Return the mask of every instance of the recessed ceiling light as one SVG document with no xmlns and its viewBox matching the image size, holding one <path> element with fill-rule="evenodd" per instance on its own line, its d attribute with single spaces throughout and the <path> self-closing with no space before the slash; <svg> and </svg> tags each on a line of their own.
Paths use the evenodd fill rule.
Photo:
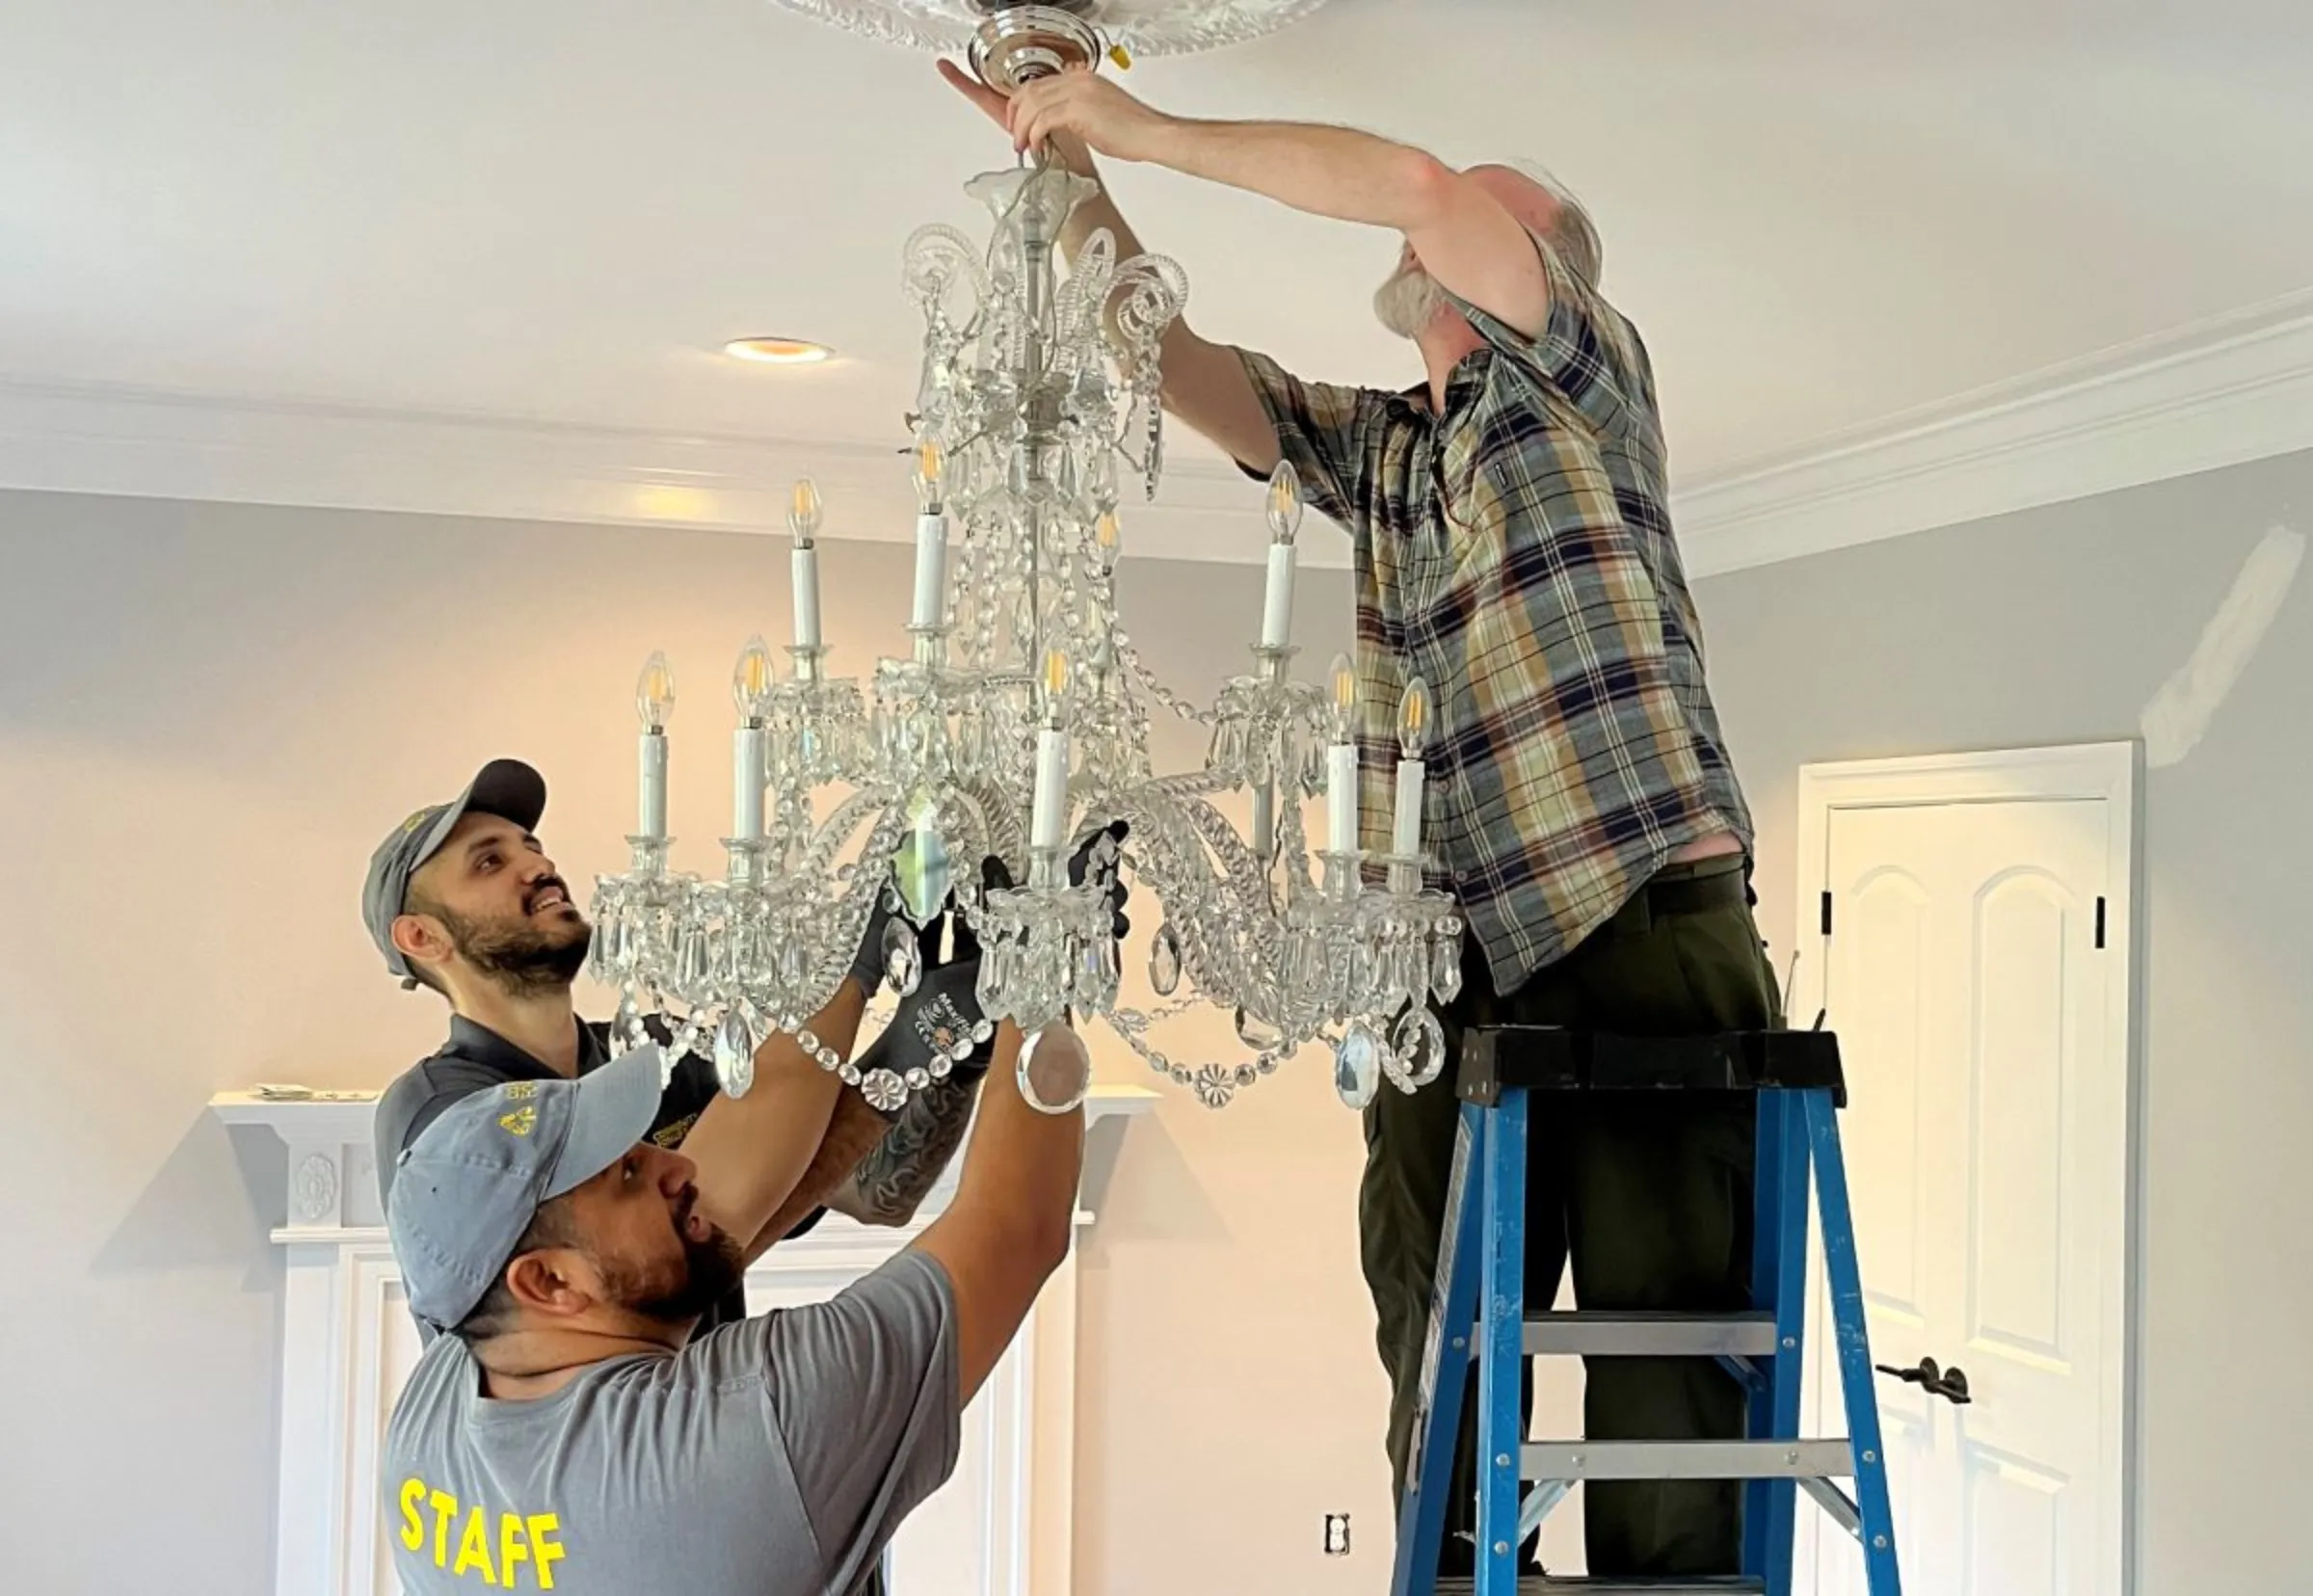
<svg viewBox="0 0 2313 1596">
<path fill-rule="evenodd" d="M 790 365 L 819 363 L 829 359 L 833 352 L 827 346 L 804 340 L 759 336 L 732 340 L 724 346 L 724 352 L 732 358 L 759 363 Z"/>
</svg>

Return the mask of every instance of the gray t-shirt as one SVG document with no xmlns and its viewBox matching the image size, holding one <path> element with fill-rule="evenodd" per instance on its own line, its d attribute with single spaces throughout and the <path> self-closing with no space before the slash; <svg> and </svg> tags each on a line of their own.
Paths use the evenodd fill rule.
<svg viewBox="0 0 2313 1596">
<path fill-rule="evenodd" d="M 382 1476 L 396 1571 L 408 1595 L 550 1589 L 562 1596 L 622 1596 L 678 1591 L 687 1596 L 849 1596 L 868 1579 L 901 1520 L 947 1478 L 958 1457 L 960 1411 L 954 1294 L 944 1268 L 921 1252 L 908 1251 L 825 1304 L 766 1314 L 711 1331 L 676 1353 L 605 1360 L 545 1398 L 495 1401 L 481 1396 L 480 1370 L 461 1339 L 443 1335 L 426 1350 L 392 1413 Z"/>
</svg>

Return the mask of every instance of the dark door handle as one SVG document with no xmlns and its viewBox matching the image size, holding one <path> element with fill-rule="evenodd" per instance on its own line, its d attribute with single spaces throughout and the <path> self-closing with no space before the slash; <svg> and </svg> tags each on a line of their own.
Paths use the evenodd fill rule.
<svg viewBox="0 0 2313 1596">
<path fill-rule="evenodd" d="M 1967 1405 L 1972 1401 L 1967 1379 L 1962 1370 L 1955 1366 L 1942 1370 L 1931 1357 L 1923 1357 L 1915 1368 L 1900 1369 L 1889 1366 L 1874 1366 L 1878 1372 L 1894 1376 L 1904 1382 L 1921 1385 L 1928 1395 L 1941 1396 L 1956 1405 Z"/>
</svg>

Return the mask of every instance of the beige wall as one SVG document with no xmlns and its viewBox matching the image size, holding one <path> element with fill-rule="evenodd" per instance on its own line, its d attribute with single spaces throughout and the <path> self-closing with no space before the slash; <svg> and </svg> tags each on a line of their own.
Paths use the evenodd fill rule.
<svg viewBox="0 0 2313 1596">
<path fill-rule="evenodd" d="M 53 1596 L 166 1589 L 177 1596 L 253 1596 L 270 1588 L 279 1270 L 266 1240 L 279 1157 L 260 1136 L 238 1144 L 203 1112 L 211 1092 L 265 1079 L 373 1087 L 434 1046 L 443 1018 L 436 998 L 400 993 L 379 969 L 355 909 L 367 851 L 412 806 L 452 793 L 481 758 L 512 753 L 541 764 L 553 789 L 542 834 L 574 882 L 620 866 L 633 805 L 631 686 L 641 658 L 663 646 L 679 675 L 671 819 L 691 865 L 713 869 L 728 802 L 728 669 L 751 630 L 782 642 L 788 616 L 784 539 L 0 493 L 0 1212 L 9 1215 L 0 1295 L 0 1587 Z M 1077 1590 L 1133 1596 L 1191 1590 L 1369 1591 L 1387 1583 L 1387 1477 L 1377 1452 L 1383 1398 L 1356 1262 L 1352 1214 L 1360 1135 L 1314 1058 L 1216 1114 L 1175 1093 L 1131 1131 L 1083 1269 Z M 1259 570 L 1169 565 L 1135 547 L 1125 589 L 1128 619 L 1161 670 L 1201 693 L 1241 663 L 1258 624 Z M 902 645 L 909 553 L 894 545 L 833 545 L 826 554 L 826 626 L 847 673 Z M 1344 578 L 1309 572 L 1300 593 L 1309 675 L 1347 637 Z M 1330 1563 L 1317 1552 L 1325 1510 L 1355 1514 L 1357 1555 Z M 1120 1079 L 1147 1075 L 1130 1054 L 1103 1063 Z M 1171 739 L 1172 759 L 1194 758 L 1194 735 Z M 1238 1057 L 1217 1035 L 1206 1057 Z"/>
</svg>

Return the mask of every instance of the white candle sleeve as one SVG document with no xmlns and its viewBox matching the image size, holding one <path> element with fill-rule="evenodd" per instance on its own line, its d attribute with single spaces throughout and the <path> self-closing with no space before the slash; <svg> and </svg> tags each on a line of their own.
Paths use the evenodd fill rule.
<svg viewBox="0 0 2313 1596">
<path fill-rule="evenodd" d="M 1262 638 L 1263 647 L 1281 648 L 1287 646 L 1290 635 L 1295 561 L 1294 546 L 1289 544 L 1273 543 L 1269 546 Z"/>
<path fill-rule="evenodd" d="M 1424 765 L 1422 759 L 1399 759 L 1397 766 L 1392 853 L 1411 856 L 1421 851 Z"/>
<path fill-rule="evenodd" d="M 734 732 L 732 767 L 733 783 L 733 837 L 744 839 L 760 838 L 764 834 L 764 780 L 766 761 L 766 732 L 761 727 L 741 727 Z"/>
<path fill-rule="evenodd" d="M 1069 736 L 1064 731 L 1048 727 L 1038 732 L 1037 763 L 1033 793 L 1031 845 L 1037 848 L 1058 848 L 1064 843 L 1068 806 L 1067 793 L 1070 755 Z"/>
<path fill-rule="evenodd" d="M 944 594 L 946 529 L 944 515 L 928 514 L 917 517 L 913 625 L 920 628 L 937 627 L 944 619 Z"/>
<path fill-rule="evenodd" d="M 818 581 L 815 547 L 798 547 L 791 552 L 791 564 L 795 643 L 798 648 L 815 649 L 821 646 Z"/>
<path fill-rule="evenodd" d="M 1332 851 L 1345 854 L 1358 848 L 1359 809 L 1357 751 L 1352 743 L 1337 743 L 1329 746 L 1327 789 L 1328 847 Z"/>
<path fill-rule="evenodd" d="M 665 733 L 645 732 L 640 738 L 640 771 L 639 836 L 658 838 L 665 835 L 667 824 L 667 780 L 669 754 L 669 739 Z"/>
</svg>

